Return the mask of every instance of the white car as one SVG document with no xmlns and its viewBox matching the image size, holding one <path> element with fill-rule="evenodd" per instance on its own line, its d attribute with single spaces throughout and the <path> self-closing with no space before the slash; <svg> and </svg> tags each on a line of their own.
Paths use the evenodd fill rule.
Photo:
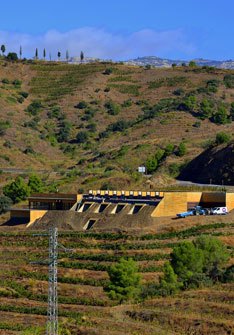
<svg viewBox="0 0 234 335">
<path fill-rule="evenodd" d="M 216 207 L 212 209 L 211 214 L 216 215 L 224 215 L 228 214 L 228 210 L 227 207 Z"/>
</svg>

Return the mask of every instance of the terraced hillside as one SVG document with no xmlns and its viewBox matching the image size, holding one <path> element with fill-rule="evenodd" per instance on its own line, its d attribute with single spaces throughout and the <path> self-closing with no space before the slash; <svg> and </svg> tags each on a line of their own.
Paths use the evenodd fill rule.
<svg viewBox="0 0 234 335">
<path fill-rule="evenodd" d="M 92 188 L 122 188 L 143 187 L 147 188 L 151 185 L 173 184 L 175 178 L 187 163 L 212 144 L 215 145 L 216 134 L 221 131 L 228 135 L 230 141 L 233 137 L 233 98 L 234 94 L 233 71 L 204 67 L 191 68 L 187 67 L 177 67 L 173 69 L 152 69 L 107 63 L 72 65 L 57 62 L 29 61 L 13 63 L 0 59 L 0 142 L 2 150 L 0 156 L 0 168 L 9 170 L 17 175 L 19 168 L 26 176 L 32 171 L 43 171 L 43 177 L 47 186 L 55 182 L 61 191 L 75 191 L 79 188 L 85 190 Z M 151 178 L 143 177 L 136 172 L 138 165 L 147 165 Z M 8 173 L 0 176 L 2 185 L 10 178 Z"/>
<path fill-rule="evenodd" d="M 64 334 L 71 334 L 64 331 L 69 329 L 72 334 L 84 334 L 88 335 L 99 334 L 127 335 L 170 334 L 198 334 L 202 335 L 211 334 L 232 334 L 234 330 L 233 314 L 234 310 L 233 301 L 234 284 L 219 284 L 194 290 L 185 291 L 172 297 L 166 297 L 150 298 L 146 293 L 146 299 L 140 303 L 116 305 L 114 301 L 109 299 L 103 289 L 108 280 L 106 269 L 121 257 L 131 257 L 138 263 L 145 287 L 145 293 L 158 280 L 162 270 L 163 263 L 167 260 L 173 247 L 181 240 L 190 240 L 202 234 L 210 234 L 218 237 L 227 245 L 231 256 L 230 264 L 233 264 L 234 253 L 233 244 L 233 237 L 234 227 L 233 223 L 212 223 L 175 231 L 163 232 L 159 234 L 131 235 L 124 233 L 115 234 L 107 233 L 93 233 L 59 232 L 59 242 L 74 251 L 68 255 L 61 250 L 58 275 L 59 311 L 59 319 Z M 20 231 L 16 233 L 11 231 L 0 233 L 0 244 L 1 248 L 0 257 L 1 264 L 0 275 L 0 334 L 8 335 L 25 334 L 41 334 L 46 321 L 47 293 L 47 267 L 42 265 L 33 265 L 29 263 L 39 259 L 46 259 L 48 243 L 46 236 L 33 236 L 31 232 Z"/>
</svg>

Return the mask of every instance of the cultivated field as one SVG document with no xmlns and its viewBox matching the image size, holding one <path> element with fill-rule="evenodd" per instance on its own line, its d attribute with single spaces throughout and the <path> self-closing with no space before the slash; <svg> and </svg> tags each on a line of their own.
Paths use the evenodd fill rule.
<svg viewBox="0 0 234 335">
<path fill-rule="evenodd" d="M 181 240 L 190 240 L 202 234 L 209 234 L 218 237 L 227 245 L 232 257 L 229 264 L 233 264 L 234 252 L 234 223 L 218 223 L 218 217 L 216 222 L 164 233 L 139 235 L 134 236 L 126 233 L 97 233 L 59 232 L 59 242 L 68 248 L 72 248 L 74 252 L 67 254 L 61 249 L 58 273 L 59 315 L 60 325 L 65 329 L 69 329 L 72 334 L 107 334 L 116 335 L 125 334 L 129 335 L 168 334 L 198 334 L 202 335 L 209 334 L 233 334 L 234 330 L 233 312 L 234 284 L 217 284 L 211 287 L 205 287 L 195 290 L 185 291 L 172 297 L 148 297 L 143 301 L 136 304 L 130 304 L 116 305 L 115 301 L 109 299 L 103 289 L 108 280 L 106 269 L 121 257 L 131 257 L 138 263 L 145 287 L 145 293 L 150 285 L 158 281 L 164 261 L 169 259 L 172 248 Z M 7 232 L 0 231 L 0 259 L 1 263 L 0 278 L 0 334 L 4 335 L 23 334 L 30 328 L 28 334 L 37 334 L 38 329 L 42 329 L 46 321 L 47 295 L 47 267 L 43 265 L 32 265 L 30 262 L 47 258 L 48 241 L 46 237 L 33 236 L 33 233 L 25 231 L 13 232 L 12 229 Z"/>
</svg>

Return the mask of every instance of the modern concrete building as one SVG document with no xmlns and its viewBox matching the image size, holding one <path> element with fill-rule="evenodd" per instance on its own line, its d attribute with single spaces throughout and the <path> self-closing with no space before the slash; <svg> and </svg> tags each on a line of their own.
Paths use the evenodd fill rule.
<svg viewBox="0 0 234 335">
<path fill-rule="evenodd" d="M 28 200 L 29 203 L 27 208 L 11 210 L 11 220 L 27 222 L 27 227 L 32 226 L 38 227 L 44 223 L 49 224 L 55 221 L 60 223 L 64 228 L 82 230 L 89 230 L 96 227 L 104 229 L 109 226 L 114 227 L 132 227 L 135 225 L 142 227 L 146 224 L 149 226 L 154 223 L 154 218 L 167 217 L 176 217 L 177 213 L 183 212 L 196 205 L 200 205 L 205 208 L 226 206 L 230 212 L 234 207 L 234 193 L 222 192 L 185 192 L 181 191 L 167 192 L 127 191 L 121 190 L 112 191 L 100 190 L 90 190 L 88 194 L 78 195 L 80 194 L 33 194 Z"/>
</svg>

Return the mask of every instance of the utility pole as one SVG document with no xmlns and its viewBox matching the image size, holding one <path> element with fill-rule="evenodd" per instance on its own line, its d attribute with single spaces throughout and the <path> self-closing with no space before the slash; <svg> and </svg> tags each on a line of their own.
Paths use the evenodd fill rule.
<svg viewBox="0 0 234 335">
<path fill-rule="evenodd" d="M 47 320 L 46 335 L 58 335 L 58 310 L 57 287 L 57 274 L 58 252 L 58 227 L 50 227 L 49 230 L 49 265 L 48 288 L 48 299 Z"/>
<path fill-rule="evenodd" d="M 48 297 L 47 318 L 46 331 L 46 335 L 58 335 L 58 308 L 57 285 L 58 287 L 57 279 L 57 275 L 58 253 L 59 246 L 65 252 L 70 253 L 74 250 L 69 249 L 58 243 L 58 229 L 55 225 L 51 225 L 48 230 L 48 233 L 34 234 L 34 236 L 49 236 L 49 256 L 48 260 L 31 262 L 31 264 L 39 264 L 43 265 L 47 264 L 49 268 L 48 273 Z"/>
</svg>

